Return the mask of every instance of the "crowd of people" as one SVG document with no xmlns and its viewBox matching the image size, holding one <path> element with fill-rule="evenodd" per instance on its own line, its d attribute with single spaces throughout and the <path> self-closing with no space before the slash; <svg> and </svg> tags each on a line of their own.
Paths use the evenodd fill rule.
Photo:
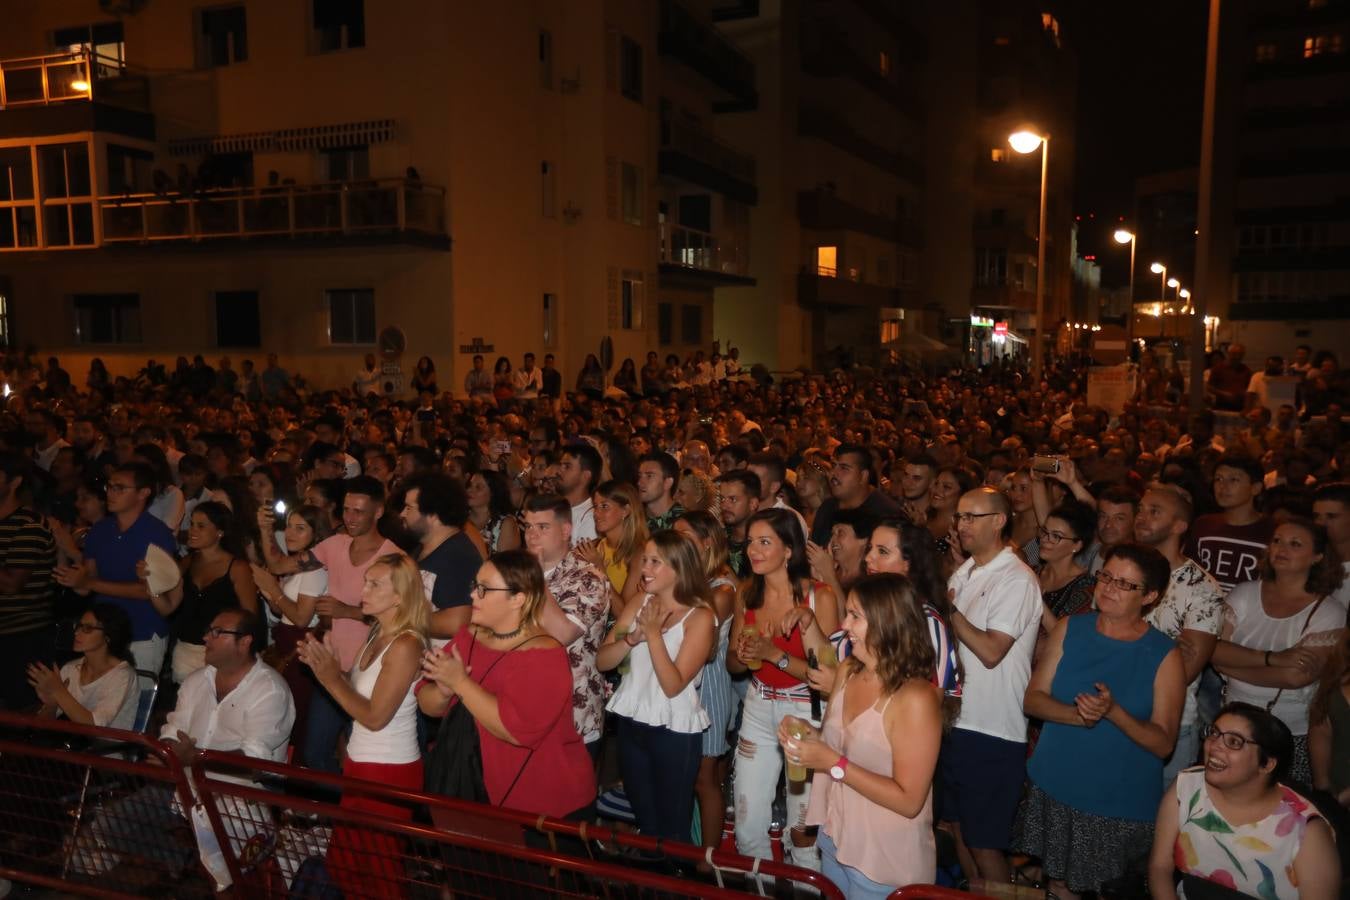
<svg viewBox="0 0 1350 900">
<path fill-rule="evenodd" d="M 780 826 L 787 861 L 826 873 L 849 897 L 880 897 L 907 883 L 1039 880 L 1058 898 L 1103 895 L 1204 896 L 1333 898 L 1343 885 L 1336 842 L 1350 806 L 1350 432 L 1335 355 L 1297 351 L 1307 385 L 1275 411 L 1234 348 L 1207 373 L 1215 409 L 1190 413 L 1148 386 L 1161 367 L 1146 353 L 1143 389 L 1117 412 L 1086 403 L 1086 372 L 1062 361 L 1036 379 L 1009 365 L 932 372 L 897 366 L 772 378 L 743 370 L 736 354 L 622 364 L 612 379 L 591 359 L 568 392 L 551 356 L 486 369 L 477 356 L 459 395 L 440 390 L 431 359 L 418 361 L 411 401 L 382 393 L 373 356 L 344 389 L 316 391 L 269 359 L 262 372 L 182 359 L 172 374 L 152 360 L 132 379 L 94 365 L 80 390 L 59 363 L 12 352 L 3 364 L 10 387 L 0 419 L 0 706 L 102 726 L 131 727 L 138 670 L 163 683 L 158 731 L 188 762 L 196 749 L 224 750 L 576 821 L 626 816 L 642 834 L 718 847 L 726 830 L 744 855 L 771 858 Z M 339 827 L 328 857 L 353 860 L 379 839 Z M 165 796 L 125 800 L 166 821 L 177 815 Z M 335 864 L 360 894 L 379 873 Z M 353 794 L 342 803 L 371 813 L 407 813 Z M 116 843 L 93 822 L 89 840 Z"/>
</svg>

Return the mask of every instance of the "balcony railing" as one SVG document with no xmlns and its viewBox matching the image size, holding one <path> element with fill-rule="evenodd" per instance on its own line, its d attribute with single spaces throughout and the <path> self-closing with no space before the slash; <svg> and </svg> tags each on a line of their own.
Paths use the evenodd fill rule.
<svg viewBox="0 0 1350 900">
<path fill-rule="evenodd" d="M 804 105 L 798 111 L 798 130 L 800 134 L 817 138 L 915 184 L 923 183 L 924 169 L 920 163 L 898 150 L 893 150 L 876 143 L 869 137 L 856 130 L 841 116 L 835 112 L 824 108 Z"/>
<path fill-rule="evenodd" d="M 695 124 L 672 117 L 662 121 L 662 148 L 680 152 L 731 176 L 753 184 L 756 176 L 756 166 L 755 159 L 734 149 Z"/>
<path fill-rule="evenodd" d="M 662 0 L 660 5 L 659 48 L 661 53 L 673 56 L 704 76 L 742 104 L 753 104 L 756 97 L 754 64 L 732 44 L 723 38 L 710 26 L 700 21 L 677 0 Z"/>
<path fill-rule="evenodd" d="M 798 217 L 806 227 L 821 230 L 853 230 L 916 249 L 923 245 L 921 228 L 914 221 L 907 219 L 899 219 L 872 212 L 844 201 L 826 189 L 798 192 L 797 203 Z"/>
<path fill-rule="evenodd" d="M 261 187 L 204 192 L 197 194 L 138 194 L 100 198 L 104 244 L 188 241 L 276 236 L 289 237 L 344 235 L 414 234 L 438 237 L 445 236 L 445 188 L 399 179 L 390 179 L 297 186 Z"/>
<path fill-rule="evenodd" d="M 813 20 L 802 28 L 801 43 L 804 70 L 816 77 L 846 77 L 861 85 L 912 119 L 923 119 L 925 112 L 924 107 L 917 94 L 904 88 L 889 76 L 883 75 L 873 63 L 860 55 L 845 33 L 825 22 Z"/>
<path fill-rule="evenodd" d="M 696 270 L 740 277 L 745 277 L 747 266 L 740 247 L 722 245 L 716 235 L 696 229 L 670 223 L 663 223 L 659 226 L 660 246 L 660 261 L 665 264 L 674 265 Z"/>
<path fill-rule="evenodd" d="M 83 50 L 0 61 L 0 110 L 23 107 L 46 106 L 75 101 L 95 101 L 127 106 L 144 111 L 148 109 L 148 96 L 144 77 L 128 75 L 122 61 Z"/>
</svg>

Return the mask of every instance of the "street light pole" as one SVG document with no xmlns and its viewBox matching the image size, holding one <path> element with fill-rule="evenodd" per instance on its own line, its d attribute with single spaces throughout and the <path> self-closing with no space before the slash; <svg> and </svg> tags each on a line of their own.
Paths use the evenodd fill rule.
<svg viewBox="0 0 1350 900">
<path fill-rule="evenodd" d="M 1022 154 L 1032 153 L 1039 147 L 1042 153 L 1041 179 L 1040 186 L 1036 293 L 1035 300 L 1036 335 L 1032 350 L 1032 375 L 1038 382 L 1041 377 L 1043 368 L 1044 339 L 1046 332 L 1044 318 L 1045 294 L 1045 259 L 1047 239 L 1047 223 L 1046 219 L 1048 162 L 1048 136 L 1023 130 L 1015 133 L 1008 138 L 1013 149 Z"/>
<path fill-rule="evenodd" d="M 1126 323 L 1126 363 L 1133 357 L 1133 341 L 1135 305 L 1135 257 L 1137 246 L 1137 235 L 1125 229 L 1118 229 L 1113 236 L 1117 243 L 1130 243 L 1130 253 L 1129 291 Z"/>
</svg>

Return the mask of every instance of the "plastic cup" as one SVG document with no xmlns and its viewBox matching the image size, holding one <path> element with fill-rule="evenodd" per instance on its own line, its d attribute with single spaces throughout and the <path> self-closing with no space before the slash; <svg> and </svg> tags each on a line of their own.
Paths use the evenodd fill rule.
<svg viewBox="0 0 1350 900">
<path fill-rule="evenodd" d="M 787 762 L 787 779 L 794 783 L 801 783 L 805 781 L 807 776 L 807 770 L 805 765 L 794 763 L 789 758 Z M 793 739 L 800 741 L 806 736 L 807 732 L 797 721 L 789 726 L 788 732 Z"/>
<path fill-rule="evenodd" d="M 751 671 L 756 671 L 760 669 L 762 665 L 762 659 L 756 659 L 744 661 L 746 668 Z M 746 625 L 742 631 L 742 637 L 747 638 L 753 636 L 757 636 L 760 632 L 752 625 Z"/>
</svg>

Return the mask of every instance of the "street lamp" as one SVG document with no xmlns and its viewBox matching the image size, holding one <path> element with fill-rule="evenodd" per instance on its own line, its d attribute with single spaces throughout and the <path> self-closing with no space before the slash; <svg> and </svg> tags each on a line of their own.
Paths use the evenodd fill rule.
<svg viewBox="0 0 1350 900">
<path fill-rule="evenodd" d="M 1030 154 L 1039 147 L 1042 152 L 1039 213 L 1036 295 L 1035 300 L 1036 333 L 1032 356 L 1032 376 L 1039 381 L 1042 373 L 1043 344 L 1045 335 L 1044 320 L 1044 303 L 1046 236 L 1046 209 L 1048 162 L 1048 135 L 1042 135 L 1026 130 L 1021 130 L 1009 136 L 1009 144 L 1019 154 Z"/>
<path fill-rule="evenodd" d="M 1133 344 L 1134 306 L 1135 300 L 1134 287 L 1135 265 L 1135 255 L 1137 243 L 1137 235 L 1124 228 L 1115 230 L 1113 237 L 1118 244 L 1130 244 L 1129 292 L 1126 325 L 1126 342 L 1127 364 L 1132 354 Z"/>
</svg>

